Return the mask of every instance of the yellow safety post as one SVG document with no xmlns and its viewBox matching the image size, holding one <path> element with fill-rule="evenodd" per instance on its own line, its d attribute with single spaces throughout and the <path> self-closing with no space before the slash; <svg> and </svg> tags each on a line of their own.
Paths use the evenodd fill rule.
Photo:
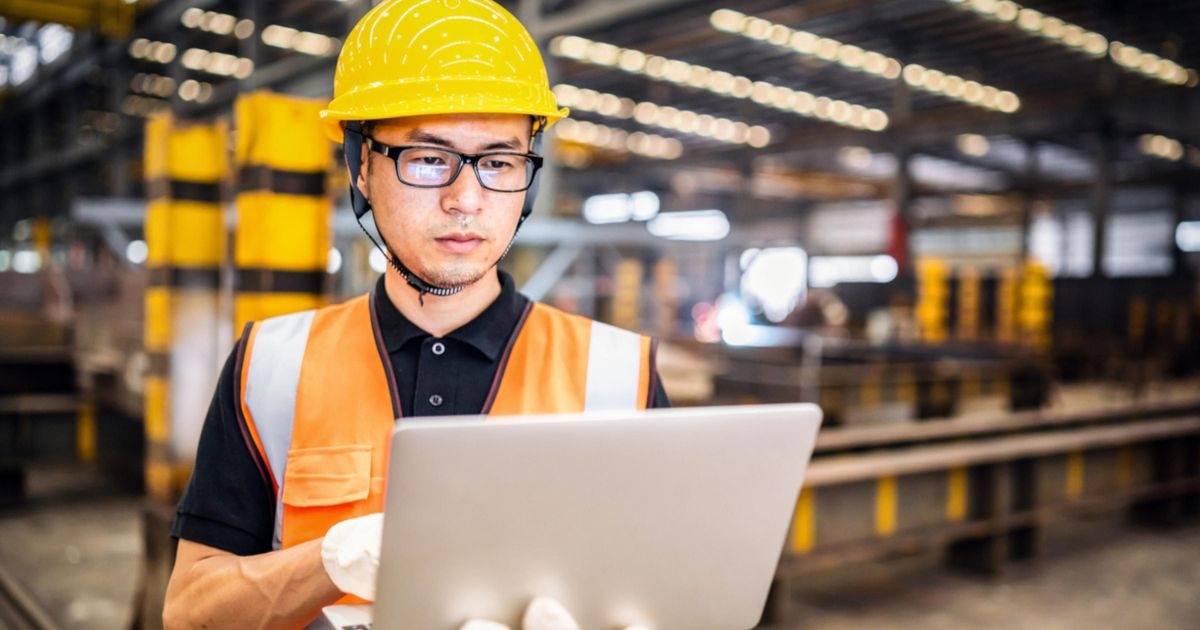
<svg viewBox="0 0 1200 630">
<path fill-rule="evenodd" d="M 805 554 L 812 550 L 815 544 L 815 498 L 812 488 L 803 488 L 798 499 L 792 526 L 791 547 L 792 551 L 797 554 Z"/>
<path fill-rule="evenodd" d="M 860 407 L 865 408 L 876 408 L 882 405 L 883 401 L 883 376 L 880 370 L 876 369 L 868 369 L 860 384 L 860 392 L 859 399 Z"/>
<path fill-rule="evenodd" d="M 875 533 L 881 537 L 891 537 L 897 529 L 897 492 L 895 476 L 888 475 L 878 478 L 876 492 L 875 519 Z"/>
<path fill-rule="evenodd" d="M 958 339 L 965 341 L 974 341 L 978 339 L 980 331 L 981 278 L 978 269 L 967 267 L 960 270 L 958 277 L 957 323 L 956 332 Z"/>
<path fill-rule="evenodd" d="M 679 270 L 673 261 L 663 258 L 656 262 L 652 271 L 654 287 L 654 295 L 657 301 L 654 333 L 661 338 L 669 338 L 674 331 L 676 324 L 676 312 L 678 305 L 678 297 L 675 289 Z"/>
<path fill-rule="evenodd" d="M 1001 273 L 997 287 L 995 337 L 1000 343 L 1014 343 L 1018 340 L 1016 319 L 1019 278 L 1017 270 L 1010 268 L 1006 268 Z"/>
<path fill-rule="evenodd" d="M 1017 319 L 1022 338 L 1026 344 L 1040 351 L 1049 350 L 1053 291 L 1047 268 L 1039 262 L 1029 261 L 1025 266 L 1020 283 L 1018 313 Z"/>
<path fill-rule="evenodd" d="M 618 327 L 633 330 L 638 330 L 640 325 L 640 303 L 643 275 L 643 265 L 639 260 L 628 258 L 620 261 L 617 265 L 615 270 L 611 312 L 611 323 Z"/>
<path fill-rule="evenodd" d="M 144 384 L 144 418 L 147 443 L 146 480 L 148 494 L 168 505 L 178 500 L 190 471 L 190 466 L 223 354 L 220 339 L 229 335 L 219 322 L 219 279 L 226 246 L 220 186 L 228 171 L 226 153 L 228 130 L 226 123 L 202 124 L 177 121 L 168 113 L 158 114 L 147 121 L 144 160 L 148 202 L 145 229 L 149 283 L 145 296 L 144 346 L 150 361 Z"/>
<path fill-rule="evenodd" d="M 960 377 L 959 386 L 959 399 L 964 400 L 981 397 L 983 390 L 982 376 L 979 369 L 969 369 L 962 370 Z"/>
<path fill-rule="evenodd" d="M 1121 446 L 1117 452 L 1116 469 L 1115 475 L 1117 488 L 1123 491 L 1129 491 L 1133 485 L 1133 451 L 1131 446 L 1127 444 Z"/>
<path fill-rule="evenodd" d="M 1085 462 L 1083 451 L 1076 451 L 1069 454 L 1067 460 L 1065 490 L 1065 495 L 1068 500 L 1073 501 L 1080 499 L 1083 495 L 1084 487 Z"/>
<path fill-rule="evenodd" d="M 967 516 L 968 495 L 969 485 L 967 470 L 965 466 L 957 466 L 950 469 L 948 476 L 948 481 L 946 507 L 946 519 L 950 522 L 955 523 L 964 521 Z"/>
<path fill-rule="evenodd" d="M 235 107 L 236 143 L 235 158 L 238 169 L 237 220 L 234 251 L 235 277 L 234 324 L 238 333 L 248 321 L 319 307 L 326 303 L 326 272 L 332 240 L 331 229 L 332 200 L 326 192 L 332 161 L 332 146 L 321 130 L 318 115 L 324 103 L 261 91 L 239 98 Z"/>
<path fill-rule="evenodd" d="M 895 388 L 895 393 L 897 401 L 911 405 L 915 411 L 918 401 L 918 392 L 917 373 L 912 367 L 906 366 L 901 368 L 896 377 Z"/>
<path fill-rule="evenodd" d="M 1141 296 L 1134 296 L 1130 302 L 1129 307 L 1128 330 L 1130 341 L 1135 344 L 1139 344 L 1145 340 L 1146 334 L 1148 314 L 1148 306 L 1146 298 Z"/>
<path fill-rule="evenodd" d="M 76 439 L 76 449 L 77 459 L 81 462 L 87 464 L 94 463 L 96 456 L 96 418 L 95 403 L 89 398 L 79 403 L 77 410 Z"/>
<path fill-rule="evenodd" d="M 52 239 L 52 231 L 50 221 L 45 217 L 37 217 L 32 221 L 31 234 L 31 240 L 34 250 L 38 254 L 42 267 L 48 266 L 50 262 Z"/>
<path fill-rule="evenodd" d="M 947 337 L 947 317 L 949 292 L 947 287 L 948 277 L 948 268 L 945 262 L 939 259 L 925 258 L 917 262 L 918 299 L 916 305 L 916 319 L 919 325 L 920 335 L 923 341 L 935 343 L 945 341 Z"/>
</svg>

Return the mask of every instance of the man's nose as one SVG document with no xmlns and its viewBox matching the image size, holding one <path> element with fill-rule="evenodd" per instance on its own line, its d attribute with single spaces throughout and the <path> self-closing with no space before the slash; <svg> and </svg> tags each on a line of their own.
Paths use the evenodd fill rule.
<svg viewBox="0 0 1200 630">
<path fill-rule="evenodd" d="M 448 212 L 477 213 L 483 209 L 483 203 L 487 191 L 482 186 L 474 169 L 471 164 L 464 164 L 457 178 L 449 186 L 445 187 L 443 197 L 443 209 Z"/>
</svg>

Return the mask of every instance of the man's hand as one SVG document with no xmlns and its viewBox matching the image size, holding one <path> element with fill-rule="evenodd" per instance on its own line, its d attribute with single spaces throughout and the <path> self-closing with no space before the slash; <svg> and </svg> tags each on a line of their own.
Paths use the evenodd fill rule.
<svg viewBox="0 0 1200 630">
<path fill-rule="evenodd" d="M 331 581 L 341 591 L 370 601 L 374 601 L 382 535 L 383 513 L 375 513 L 340 522 L 331 527 L 325 536 L 321 546 L 322 563 Z"/>
<path fill-rule="evenodd" d="M 579 625 L 565 608 L 557 600 L 546 597 L 537 597 L 530 603 L 523 616 L 521 630 L 580 630 Z M 473 619 L 463 625 L 459 630 L 512 630 L 507 626 L 497 622 Z M 640 626 L 631 626 L 624 630 L 647 630 Z"/>
</svg>

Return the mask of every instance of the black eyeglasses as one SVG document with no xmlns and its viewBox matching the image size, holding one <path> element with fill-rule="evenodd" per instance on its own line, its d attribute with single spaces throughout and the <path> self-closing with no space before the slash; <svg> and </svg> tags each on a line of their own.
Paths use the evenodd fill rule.
<svg viewBox="0 0 1200 630">
<path fill-rule="evenodd" d="M 443 148 L 423 146 L 401 146 L 395 147 L 383 144 L 370 137 L 365 138 L 370 150 L 388 157 L 395 163 L 398 179 L 406 185 L 423 188 L 433 188 L 449 186 L 457 179 L 465 163 L 471 166 L 481 186 L 486 189 L 498 192 L 520 192 L 529 189 L 538 170 L 542 167 L 543 157 L 534 154 L 500 151 L 475 154 L 466 154 Z"/>
</svg>

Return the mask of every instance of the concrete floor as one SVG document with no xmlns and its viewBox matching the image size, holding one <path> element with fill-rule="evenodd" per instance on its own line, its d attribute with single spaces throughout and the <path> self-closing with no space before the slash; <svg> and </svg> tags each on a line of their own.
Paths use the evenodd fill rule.
<svg viewBox="0 0 1200 630">
<path fill-rule="evenodd" d="M 1035 562 L 1018 564 L 1001 577 L 987 580 L 941 570 L 934 554 L 870 564 L 812 576 L 796 592 L 797 623 L 777 626 L 778 630 L 830 630 L 880 628 L 935 630 L 967 628 L 977 630 L 1020 628 L 1056 629 L 1192 629 L 1200 627 L 1200 525 L 1168 531 L 1129 528 L 1115 516 L 1064 523 L 1046 533 L 1043 556 Z M 36 468 L 30 476 L 31 503 L 22 508 L 0 512 L 0 565 L 24 584 L 52 617 L 67 629 L 112 630 L 128 628 L 140 559 L 139 497 L 118 495 L 88 471 L 61 466 Z"/>
<path fill-rule="evenodd" d="M 1043 555 L 1033 561 L 1014 564 L 998 579 L 969 576 L 942 569 L 935 554 L 885 562 L 820 575 L 797 590 L 794 607 L 798 622 L 778 628 L 833 630 L 880 628 L 935 630 L 986 630 L 1017 629 L 1059 630 L 1200 629 L 1200 525 L 1168 531 L 1131 528 L 1115 515 L 1061 523 L 1043 536 Z"/>
<path fill-rule="evenodd" d="M 23 586 L 42 606 L 45 612 L 65 629 L 112 630 L 129 628 L 133 598 L 139 573 L 142 541 L 138 514 L 142 498 L 118 494 L 101 478 L 87 470 L 71 466 L 40 466 L 31 471 L 27 479 L 28 501 L 24 506 L 0 512 L 0 566 Z"/>
</svg>

